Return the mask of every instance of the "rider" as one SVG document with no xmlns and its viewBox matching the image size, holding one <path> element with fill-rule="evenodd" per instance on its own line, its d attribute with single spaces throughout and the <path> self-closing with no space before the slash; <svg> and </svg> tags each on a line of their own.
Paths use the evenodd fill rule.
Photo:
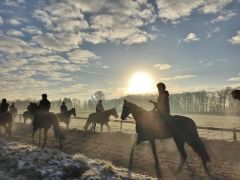
<svg viewBox="0 0 240 180">
<path fill-rule="evenodd" d="M 3 97 L 2 102 L 0 105 L 0 113 L 7 112 L 8 110 L 9 104 L 8 104 L 6 99 L 4 98 Z"/>
<path fill-rule="evenodd" d="M 60 107 L 61 115 L 62 113 L 64 117 L 66 117 L 68 110 L 66 104 L 65 106 L 65 102 L 62 102 L 62 105 Z"/>
<path fill-rule="evenodd" d="M 47 98 L 47 94 L 42 94 L 42 99 L 39 103 L 39 109 L 44 112 L 49 112 L 51 106 L 49 100 Z"/>
<path fill-rule="evenodd" d="M 104 106 L 103 108 L 102 100 L 100 99 L 97 104 L 96 106 L 96 110 L 97 114 L 99 111 L 100 113 L 104 111 Z"/>
<path fill-rule="evenodd" d="M 17 108 L 15 107 L 15 103 L 12 103 L 9 107 L 9 111 L 13 113 L 17 113 Z"/>
<path fill-rule="evenodd" d="M 164 120 L 167 120 L 169 118 L 170 114 L 169 98 L 169 94 L 164 83 L 161 82 L 157 84 L 158 92 L 159 93 L 158 97 L 157 102 L 152 101 L 148 101 L 154 104 L 154 111 L 158 111 L 160 114 L 162 118 L 163 116 Z"/>
</svg>

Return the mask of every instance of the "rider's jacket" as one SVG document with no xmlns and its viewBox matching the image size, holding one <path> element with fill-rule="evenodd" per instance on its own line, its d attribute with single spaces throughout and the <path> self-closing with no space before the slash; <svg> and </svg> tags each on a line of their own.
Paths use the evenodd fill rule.
<svg viewBox="0 0 240 180">
<path fill-rule="evenodd" d="M 49 112 L 50 108 L 50 102 L 46 99 L 42 99 L 39 103 L 39 110 L 47 112 Z"/>
<path fill-rule="evenodd" d="M 66 114 L 68 111 L 67 107 L 65 106 L 67 105 L 61 105 L 60 110 L 62 114 Z"/>
<path fill-rule="evenodd" d="M 96 106 L 96 112 L 103 112 L 104 110 L 102 103 L 98 103 Z"/>
<path fill-rule="evenodd" d="M 161 93 L 160 92 L 157 100 L 157 107 L 156 107 L 158 112 L 160 112 L 160 114 L 164 117 L 169 117 L 170 113 L 169 99 L 169 95 L 168 91 L 165 91 Z"/>
<path fill-rule="evenodd" d="M 1 103 L 0 106 L 0 113 L 7 112 L 8 110 L 9 104 L 7 103 Z"/>
</svg>

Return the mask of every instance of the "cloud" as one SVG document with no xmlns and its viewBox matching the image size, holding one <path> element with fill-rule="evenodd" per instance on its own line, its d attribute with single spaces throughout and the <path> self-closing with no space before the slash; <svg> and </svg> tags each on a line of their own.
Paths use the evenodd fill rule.
<svg viewBox="0 0 240 180">
<path fill-rule="evenodd" d="M 201 39 L 198 37 L 197 36 L 195 33 L 189 33 L 185 39 L 183 39 L 183 41 L 188 43 L 191 42 L 198 41 Z"/>
<path fill-rule="evenodd" d="M 213 34 L 219 32 L 221 30 L 219 26 L 216 27 L 211 31 L 207 33 L 206 37 L 208 38 L 212 37 Z"/>
<path fill-rule="evenodd" d="M 4 21 L 0 15 L 0 25 L 4 24 Z"/>
<path fill-rule="evenodd" d="M 240 45 L 240 31 L 238 31 L 237 34 L 230 39 L 228 40 L 231 44 L 236 45 Z"/>
<path fill-rule="evenodd" d="M 102 68 L 105 69 L 107 69 L 111 67 L 107 65 L 103 65 Z"/>
<path fill-rule="evenodd" d="M 7 23 L 13 25 L 13 26 L 17 26 L 21 24 L 22 23 L 18 20 L 13 18 L 8 20 L 7 19 Z"/>
<path fill-rule="evenodd" d="M 212 24 L 219 22 L 222 22 L 227 21 L 231 19 L 238 14 L 234 12 L 233 12 L 229 10 L 230 11 L 224 11 L 220 14 L 222 15 L 219 15 L 215 18 L 212 20 L 211 21 Z"/>
<path fill-rule="evenodd" d="M 72 49 L 76 48 L 82 43 L 82 39 L 81 36 L 73 33 L 59 33 L 55 34 L 51 33 L 46 33 L 46 34 L 35 36 L 32 38 L 32 42 L 33 42 L 40 45 L 44 48 L 51 50 L 58 51 L 68 51 Z"/>
<path fill-rule="evenodd" d="M 7 33 L 7 35 L 10 36 L 23 37 L 24 35 L 21 31 L 10 29 L 12 30 L 8 30 Z"/>
<path fill-rule="evenodd" d="M 172 66 L 169 64 L 157 64 L 153 65 L 153 66 L 161 70 L 167 70 L 171 68 Z"/>
<path fill-rule="evenodd" d="M 21 30 L 28 33 L 32 35 L 39 35 L 43 34 L 41 30 L 38 28 L 34 26 L 28 26 L 24 28 L 21 28 Z"/>
<path fill-rule="evenodd" d="M 77 49 L 71 52 L 68 52 L 67 54 L 70 60 L 71 60 L 75 63 L 83 64 L 87 64 L 90 59 L 94 59 L 99 58 L 99 57 L 95 55 L 95 53 L 88 50 L 83 50 Z"/>
<path fill-rule="evenodd" d="M 239 72 L 238 76 L 230 78 L 227 80 L 234 82 L 240 82 L 240 74 Z"/>
<path fill-rule="evenodd" d="M 195 75 L 176 75 L 178 76 L 168 77 L 164 77 L 160 78 L 161 81 L 165 81 L 178 80 L 187 79 L 197 76 Z"/>
<path fill-rule="evenodd" d="M 170 21 L 172 22 L 176 22 L 182 18 L 184 18 L 190 16 L 194 10 L 198 10 L 198 12 L 206 14 L 212 13 L 216 13 L 220 11 L 225 7 L 233 1 L 231 0 L 210 0 L 200 1 L 184 0 L 178 1 L 180 0 L 156 0 L 156 2 L 158 9 L 158 16 L 164 20 Z"/>
<path fill-rule="evenodd" d="M 4 5 L 9 6 L 15 7 L 19 7 L 21 5 L 25 3 L 25 0 L 5 0 Z"/>
</svg>

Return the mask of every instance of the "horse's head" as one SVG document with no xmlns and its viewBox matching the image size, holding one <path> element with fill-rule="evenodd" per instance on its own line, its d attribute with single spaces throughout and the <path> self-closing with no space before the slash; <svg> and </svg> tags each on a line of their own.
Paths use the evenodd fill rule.
<svg viewBox="0 0 240 180">
<path fill-rule="evenodd" d="M 124 120 L 128 117 L 131 112 L 130 113 L 129 102 L 128 101 L 124 99 L 123 107 L 122 110 L 121 119 Z"/>
<path fill-rule="evenodd" d="M 118 114 L 116 108 L 113 108 L 112 111 L 112 115 L 116 118 L 118 118 Z"/>
<path fill-rule="evenodd" d="M 28 111 L 32 113 L 33 113 L 37 111 L 39 107 L 38 107 L 37 103 L 34 103 L 30 102 L 30 104 L 28 106 Z"/>
<path fill-rule="evenodd" d="M 75 118 L 76 116 L 76 109 L 74 108 L 71 109 L 71 113 Z"/>
<path fill-rule="evenodd" d="M 234 99 L 236 99 L 240 100 L 240 90 L 233 90 L 231 94 Z"/>
</svg>

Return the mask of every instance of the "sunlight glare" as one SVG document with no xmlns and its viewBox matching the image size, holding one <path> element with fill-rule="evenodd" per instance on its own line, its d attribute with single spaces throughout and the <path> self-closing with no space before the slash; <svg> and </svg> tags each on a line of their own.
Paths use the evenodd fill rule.
<svg viewBox="0 0 240 180">
<path fill-rule="evenodd" d="M 133 94 L 140 94 L 151 93 L 153 91 L 154 83 L 153 79 L 148 73 L 142 72 L 138 72 L 133 75 L 129 81 L 128 89 L 128 93 Z"/>
</svg>

